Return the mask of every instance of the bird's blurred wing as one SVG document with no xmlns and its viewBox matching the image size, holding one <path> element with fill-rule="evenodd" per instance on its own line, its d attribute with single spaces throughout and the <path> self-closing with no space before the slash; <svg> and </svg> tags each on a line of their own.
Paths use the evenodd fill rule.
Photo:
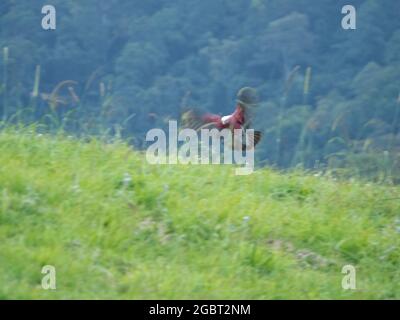
<svg viewBox="0 0 400 320">
<path fill-rule="evenodd" d="M 246 133 L 247 139 L 247 141 L 242 142 L 241 149 L 242 151 L 251 150 L 258 144 L 262 137 L 262 133 L 259 131 L 254 131 L 254 135 L 247 135 Z M 237 148 L 235 143 L 235 149 L 239 149 L 240 151 L 240 146 L 237 146 Z M 243 137 L 242 139 L 244 139 Z M 248 145 L 247 143 L 248 141 Z"/>
<path fill-rule="evenodd" d="M 196 111 L 192 110 L 188 110 L 181 115 L 181 124 L 182 128 L 188 128 L 193 129 L 197 131 L 198 130 L 203 126 L 205 125 L 205 124 L 201 117 Z"/>
</svg>

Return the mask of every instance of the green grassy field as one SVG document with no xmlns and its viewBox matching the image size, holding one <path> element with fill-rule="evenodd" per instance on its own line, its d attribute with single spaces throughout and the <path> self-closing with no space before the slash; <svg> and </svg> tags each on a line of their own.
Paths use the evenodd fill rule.
<svg viewBox="0 0 400 320">
<path fill-rule="evenodd" d="M 400 233 L 400 188 L 352 181 L 346 182 L 299 172 L 281 173 L 268 169 L 259 170 L 248 176 L 235 176 L 233 166 L 184 166 L 156 166 L 147 164 L 142 154 L 135 152 L 122 142 L 105 143 L 98 140 L 82 141 L 60 135 L 52 137 L 37 134 L 34 130 L 7 129 L 0 132 L 0 299 L 78 299 L 285 299 L 290 298 L 321 299 L 389 299 L 400 298 Z M 357 290 L 342 290 L 342 267 L 348 263 L 356 267 Z M 43 265 L 53 265 L 56 269 L 57 290 L 44 290 L 41 286 Z"/>
</svg>

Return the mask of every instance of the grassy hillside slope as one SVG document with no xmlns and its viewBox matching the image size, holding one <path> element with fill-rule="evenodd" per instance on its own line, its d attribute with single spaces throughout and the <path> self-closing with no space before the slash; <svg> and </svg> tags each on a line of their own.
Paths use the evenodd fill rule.
<svg viewBox="0 0 400 320">
<path fill-rule="evenodd" d="M 331 178 L 295 173 L 282 174 L 267 169 L 257 171 L 249 176 L 235 176 L 233 166 L 156 166 L 147 164 L 142 155 L 133 151 L 122 142 L 106 143 L 97 140 L 83 141 L 61 136 L 47 137 L 28 130 L 17 131 L 10 129 L 0 132 L 0 298 L 50 298 L 54 299 L 77 298 L 148 299 L 169 298 L 206 299 L 223 298 L 247 299 L 318 298 L 329 299 L 400 298 L 400 239 L 400 188 L 351 182 L 338 182 Z M 349 263 L 356 267 L 357 290 L 342 290 L 342 267 Z M 56 269 L 57 289 L 45 291 L 41 287 L 43 265 L 53 265 Z"/>
</svg>

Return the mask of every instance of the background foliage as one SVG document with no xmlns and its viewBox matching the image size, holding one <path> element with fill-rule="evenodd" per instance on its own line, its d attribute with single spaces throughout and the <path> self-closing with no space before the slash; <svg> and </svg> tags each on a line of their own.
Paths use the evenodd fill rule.
<svg viewBox="0 0 400 320">
<path fill-rule="evenodd" d="M 2 0 L 0 4 L 0 47 L 3 51 L 0 67 L 1 76 L 1 116 L 9 122 L 23 121 L 28 122 L 37 121 L 63 128 L 77 134 L 109 131 L 121 135 L 142 148 L 146 130 L 155 127 L 164 127 L 169 119 L 177 119 L 184 108 L 193 107 L 224 114 L 232 112 L 236 90 L 245 85 L 257 87 L 264 101 L 256 112 L 256 127 L 266 133 L 257 153 L 259 165 L 269 164 L 284 167 L 302 166 L 348 173 L 381 181 L 398 182 L 400 144 L 398 135 L 400 118 L 399 87 L 400 61 L 400 2 L 396 0 L 379 1 L 375 0 L 351 1 L 357 9 L 357 30 L 342 30 L 341 25 L 341 9 L 348 1 L 320 0 L 316 3 L 304 0 L 204 0 L 200 1 L 184 0 L 168 1 L 164 0 L 128 1 L 118 0 L 52 1 L 57 10 L 57 30 L 45 32 L 41 27 L 41 11 L 44 1 Z"/>
</svg>

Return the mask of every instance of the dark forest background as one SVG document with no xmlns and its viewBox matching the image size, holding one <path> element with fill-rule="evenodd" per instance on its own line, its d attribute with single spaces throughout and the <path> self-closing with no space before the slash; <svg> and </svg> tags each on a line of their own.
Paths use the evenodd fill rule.
<svg viewBox="0 0 400 320">
<path fill-rule="evenodd" d="M 400 0 L 377 1 L 303 0 L 174 0 L 125 0 L 53 0 L 49 3 L 42 1 L 0 0 L 1 95 L 0 110 L 4 122 L 40 123 L 59 128 L 78 135 L 104 133 L 117 134 L 143 148 L 146 130 L 156 127 L 166 127 L 168 120 L 179 118 L 182 111 L 191 107 L 227 115 L 233 111 L 237 89 L 244 86 L 257 87 L 263 102 L 255 111 L 255 127 L 265 133 L 257 153 L 258 165 L 271 165 L 283 168 L 297 167 L 324 169 L 398 183 L 400 175 L 400 141 L 399 137 L 400 113 Z M 41 28 L 41 7 L 47 4 L 53 4 L 57 11 L 57 30 L 46 31 Z M 341 28 L 342 6 L 353 4 L 357 10 L 357 30 L 345 30 Z"/>
</svg>

